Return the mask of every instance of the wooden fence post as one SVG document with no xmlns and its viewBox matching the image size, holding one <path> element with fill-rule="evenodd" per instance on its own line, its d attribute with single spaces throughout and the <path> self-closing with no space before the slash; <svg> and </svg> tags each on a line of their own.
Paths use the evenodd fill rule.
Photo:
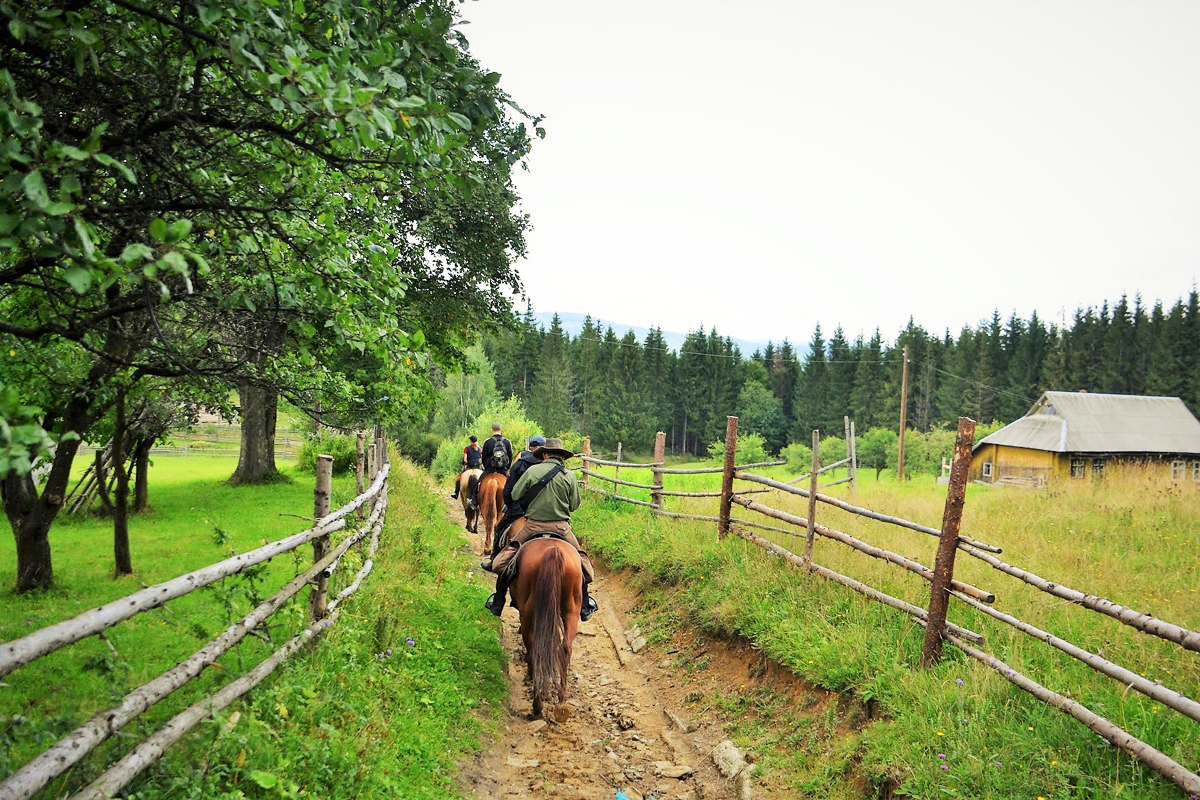
<svg viewBox="0 0 1200 800">
<path fill-rule="evenodd" d="M 357 495 L 362 495 L 365 489 L 364 480 L 364 436 L 362 432 L 358 432 L 356 440 L 356 453 L 357 457 L 356 468 L 356 483 Z M 360 520 L 364 518 L 364 509 L 361 505 L 357 512 L 358 517 Z"/>
<path fill-rule="evenodd" d="M 898 448 L 897 478 L 899 482 L 903 481 L 904 475 L 905 436 L 906 430 L 908 372 L 908 344 L 903 346 L 903 360 L 902 375 L 900 421 Z"/>
<path fill-rule="evenodd" d="M 812 434 L 812 456 L 810 476 L 810 487 L 804 561 L 806 566 L 811 563 L 814 543 L 816 524 L 815 520 L 820 462 L 819 448 L 820 444 L 820 431 L 813 429 Z"/>
<path fill-rule="evenodd" d="M 976 422 L 968 417 L 960 417 L 959 421 L 940 538 L 934 565 L 934 570 L 924 643 L 920 662 L 922 667 L 930 667 L 940 662 L 942 655 L 942 641 L 946 620 L 966 487 Z"/>
<path fill-rule="evenodd" d="M 844 415 L 844 423 L 846 450 L 846 458 L 850 460 L 852 444 L 850 428 L 850 421 L 848 415 Z M 852 461 L 847 462 L 847 479 L 851 479 L 853 468 Z"/>
<path fill-rule="evenodd" d="M 849 441 L 850 449 L 849 456 L 851 460 L 850 464 L 851 470 L 850 476 L 851 478 L 850 484 L 852 492 L 856 492 L 857 486 L 857 448 L 855 426 L 854 421 L 850 421 L 850 436 Z"/>
<path fill-rule="evenodd" d="M 736 459 L 736 452 L 738 421 L 738 416 L 728 416 L 725 440 L 725 448 L 721 497 L 718 525 L 718 539 L 723 539 L 729 529 L 732 501 L 732 490 Z"/>
<path fill-rule="evenodd" d="M 314 520 L 318 522 L 330 513 L 331 497 L 331 484 L 333 460 L 332 456 L 322 454 L 317 457 L 316 470 L 316 485 L 314 493 Z M 310 616 L 314 621 L 324 618 L 327 612 L 327 598 L 328 576 L 323 572 L 315 577 L 315 584 L 310 594 Z M 313 540 L 314 565 L 328 554 L 330 541 L 328 534 Z"/>
<path fill-rule="evenodd" d="M 592 469 L 592 464 L 588 459 L 592 457 L 592 452 L 590 442 L 590 437 L 585 437 L 582 442 L 582 449 L 584 458 L 583 463 L 585 469 Z M 584 488 L 590 486 L 589 475 L 585 474 L 581 477 Z"/>
<path fill-rule="evenodd" d="M 623 447 L 621 442 L 618 442 L 617 448 L 616 461 L 618 465 L 622 460 Z M 612 492 L 614 496 L 619 496 L 619 484 L 614 482 Z M 619 480 L 619 466 L 614 466 L 614 479 Z"/>
<path fill-rule="evenodd" d="M 652 467 L 654 491 L 652 489 L 652 503 L 661 511 L 663 502 L 661 492 L 663 488 L 663 475 L 661 471 L 661 466 Z M 660 431 L 655 434 L 655 441 L 652 461 L 660 464 L 664 461 L 665 455 L 665 433 Z"/>
</svg>

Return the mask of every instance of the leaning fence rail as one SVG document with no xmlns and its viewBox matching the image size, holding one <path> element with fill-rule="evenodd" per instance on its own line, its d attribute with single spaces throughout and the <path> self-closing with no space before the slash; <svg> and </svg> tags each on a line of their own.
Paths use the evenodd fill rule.
<svg viewBox="0 0 1200 800">
<path fill-rule="evenodd" d="M 346 527 L 345 518 L 376 497 L 370 514 L 360 528 L 327 551 L 317 550 L 313 565 L 287 582 L 282 588 L 187 659 L 127 694 L 117 705 L 98 713 L 0 782 L 0 800 L 28 798 L 60 776 L 131 721 L 202 673 L 204 669 L 253 632 L 307 585 L 313 585 L 313 595 L 323 594 L 327 579 L 347 552 L 370 535 L 370 542 L 363 564 L 352 582 L 325 606 L 324 596 L 312 607 L 321 609 L 311 625 L 234 682 L 175 717 L 75 797 L 112 797 L 204 718 L 228 705 L 266 677 L 300 646 L 332 623 L 340 602 L 355 592 L 372 569 L 387 506 L 386 489 L 389 472 L 385 444 L 378 439 L 371 449 L 373 480 L 370 487 L 341 508 L 320 518 L 313 528 L 135 593 L 3 645 L 0 655 L 1 676 L 64 646 L 102 632 L 120 622 L 221 579 Z M 328 472 L 319 469 L 332 463 L 328 456 L 319 458 L 316 497 L 317 512 L 328 507 Z"/>
<path fill-rule="evenodd" d="M 709 468 L 668 468 L 661 466 L 661 433 L 656 441 L 654 484 L 618 483 L 652 491 L 654 502 L 647 503 L 589 487 L 595 493 L 650 508 L 653 514 L 669 518 L 716 522 L 719 538 L 730 532 L 792 564 L 903 612 L 927 629 L 922 665 L 940 660 L 942 640 L 949 641 L 1036 698 L 1075 717 L 1093 731 L 1192 794 L 1200 793 L 1200 777 L 1149 745 L 1075 701 L 1056 694 L 972 645 L 982 645 L 983 637 L 945 619 L 950 596 L 976 610 L 1053 647 L 1097 671 L 1196 721 L 1200 721 L 1200 704 L 1196 700 L 1008 614 L 991 607 L 996 595 L 953 578 L 954 552 L 961 551 L 1048 594 L 1108 616 L 1145 633 L 1170 641 L 1188 650 L 1200 653 L 1200 633 L 1047 579 L 996 558 L 1003 549 L 959 533 L 973 421 L 961 419 L 942 529 L 869 509 L 823 493 L 817 489 L 848 482 L 854 485 L 857 467 L 852 425 L 847 419 L 848 457 L 823 467 L 819 462 L 819 437 L 814 430 L 812 470 L 786 482 L 747 472 L 747 468 L 785 463 L 734 465 L 738 419 L 730 417 L 725 440 L 725 466 Z M 932 583 L 929 609 L 921 609 L 812 561 L 812 538 L 817 534 L 912 572 Z M 831 505 L 854 515 L 939 537 L 938 555 L 932 568 L 816 522 L 817 503 Z M 721 491 L 683 492 L 663 489 L 663 475 L 723 474 Z M 778 491 L 809 499 L 809 514 L 805 518 L 750 500 L 744 494 Z M 720 497 L 720 508 L 717 516 L 665 510 L 662 497 Z M 803 556 L 749 531 L 753 528 L 807 538 Z M 730 516 L 735 505 L 791 525 L 779 527 Z M 817 477 L 845 465 L 848 476 L 818 486 Z M 736 480 L 761 485 L 762 489 L 735 489 Z M 611 483 L 613 478 L 584 468 L 585 474 Z M 585 446 L 585 462 L 590 458 L 590 446 Z M 809 489 L 793 485 L 807 480 Z"/>
</svg>

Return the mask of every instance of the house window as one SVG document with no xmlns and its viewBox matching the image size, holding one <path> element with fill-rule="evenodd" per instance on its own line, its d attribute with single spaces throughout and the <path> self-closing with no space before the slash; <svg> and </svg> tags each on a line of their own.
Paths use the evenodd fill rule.
<svg viewBox="0 0 1200 800">
<path fill-rule="evenodd" d="M 1187 462 L 1182 460 L 1176 460 L 1172 462 L 1171 469 L 1171 480 L 1176 482 L 1184 480 L 1187 468 Z"/>
<path fill-rule="evenodd" d="M 1079 457 L 1072 457 L 1070 463 L 1070 478 L 1081 478 L 1085 477 L 1086 471 L 1086 459 Z"/>
<path fill-rule="evenodd" d="M 1105 470 L 1106 460 L 1105 458 L 1093 458 L 1091 466 L 1092 468 L 1092 477 L 1095 479 L 1099 479 L 1103 478 Z"/>
<path fill-rule="evenodd" d="M 982 466 L 982 477 L 986 479 L 991 480 L 993 476 L 993 466 L 992 462 L 984 462 Z"/>
<path fill-rule="evenodd" d="M 1194 482 L 1200 482 L 1200 461 L 1192 461 L 1192 478 Z"/>
</svg>

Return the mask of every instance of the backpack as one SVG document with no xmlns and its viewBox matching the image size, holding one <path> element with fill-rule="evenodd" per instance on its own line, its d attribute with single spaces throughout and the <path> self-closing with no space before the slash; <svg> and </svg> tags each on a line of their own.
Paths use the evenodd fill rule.
<svg viewBox="0 0 1200 800">
<path fill-rule="evenodd" d="M 509 465 L 507 452 L 501 443 L 497 442 L 492 452 L 491 465 L 494 470 L 503 472 L 507 472 Z"/>
</svg>

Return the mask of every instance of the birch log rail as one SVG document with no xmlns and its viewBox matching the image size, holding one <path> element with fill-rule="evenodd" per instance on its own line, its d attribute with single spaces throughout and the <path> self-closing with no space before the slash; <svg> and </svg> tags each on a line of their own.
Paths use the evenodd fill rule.
<svg viewBox="0 0 1200 800">
<path fill-rule="evenodd" d="M 942 533 L 939 529 L 917 523 L 903 518 L 885 514 L 851 504 L 834 497 L 818 493 L 816 499 L 820 502 L 828 504 L 857 515 L 939 537 Z M 807 489 L 802 489 L 783 482 L 739 470 L 734 474 L 736 478 L 765 485 L 786 492 L 807 498 L 811 492 Z M 960 548 L 970 553 L 963 545 L 970 545 L 978 550 L 998 553 L 1002 552 L 1002 548 L 983 543 L 960 534 L 959 538 Z"/>
<path fill-rule="evenodd" d="M 380 501 L 362 529 L 344 539 L 326 556 L 304 572 L 296 576 L 277 592 L 205 646 L 173 668 L 127 694 L 118 705 L 97 713 L 87 722 L 27 763 L 0 784 L 0 800 L 12 800 L 29 797 L 72 766 L 139 715 L 199 675 L 206 667 L 241 641 L 321 573 L 336 563 L 344 553 L 370 534 L 378 535 L 386 503 Z"/>
<path fill-rule="evenodd" d="M 810 561 L 806 564 L 803 558 L 772 542 L 735 525 L 730 528 L 740 537 L 784 559 L 797 568 L 807 570 L 852 589 L 869 598 L 902 611 L 921 623 L 925 621 L 926 611 L 860 582 Z M 979 634 L 948 622 L 945 630 L 977 643 L 983 643 L 983 636 Z"/>
<path fill-rule="evenodd" d="M 932 582 L 934 574 L 931 568 L 891 551 L 875 546 L 842 532 L 818 523 L 812 525 L 814 532 L 844 544 L 858 551 L 901 567 Z M 777 510 L 743 498 L 734 497 L 734 502 L 750 510 L 793 524 L 800 528 L 807 528 L 810 523 L 808 519 Z M 954 589 L 985 603 L 994 603 L 995 594 L 953 579 L 952 584 Z M 792 533 L 782 529 L 774 528 L 783 532 Z"/>
<path fill-rule="evenodd" d="M 1132 755 L 1194 797 L 1200 793 L 1200 777 L 1166 755 L 1123 730 L 1079 703 L 1054 692 L 1013 669 L 1004 662 L 971 646 L 951 633 L 946 639 L 965 653 L 988 666 L 1006 679 L 1048 705 L 1067 713 L 1118 748 Z"/>
<path fill-rule="evenodd" d="M 17 668 L 62 647 L 103 631 L 125 620 L 228 576 L 292 550 L 314 539 L 345 528 L 344 517 L 379 492 L 386 479 L 386 472 L 381 472 L 367 492 L 322 520 L 312 528 L 139 591 L 61 622 L 46 627 L 25 636 L 0 645 L 0 679 Z"/>
<path fill-rule="evenodd" d="M 22 800 L 41 790 L 113 735 L 121 735 L 125 725 L 195 678 L 249 635 L 260 635 L 258 628 L 307 585 L 314 585 L 313 595 L 319 592 L 318 580 L 332 573 L 347 551 L 370 536 L 369 550 L 354 580 L 328 604 L 329 617 L 316 621 L 245 674 L 213 695 L 184 711 L 109 770 L 79 796 L 109 797 L 124 788 L 134 777 L 200 721 L 225 706 L 257 684 L 305 642 L 331 624 L 340 602 L 355 591 L 372 569 L 387 506 L 386 489 L 390 466 L 387 462 L 386 443 L 380 438 L 372 447 L 381 462 L 371 486 L 336 511 L 323 517 L 313 528 L 143 590 L 3 645 L 0 661 L 4 674 L 66 645 L 102 631 L 137 614 L 271 558 L 346 527 L 346 517 L 376 497 L 369 516 L 361 528 L 345 538 L 246 615 L 185 660 L 124 696 L 115 706 L 97 714 L 0 782 L 0 800 Z"/>
</svg>

